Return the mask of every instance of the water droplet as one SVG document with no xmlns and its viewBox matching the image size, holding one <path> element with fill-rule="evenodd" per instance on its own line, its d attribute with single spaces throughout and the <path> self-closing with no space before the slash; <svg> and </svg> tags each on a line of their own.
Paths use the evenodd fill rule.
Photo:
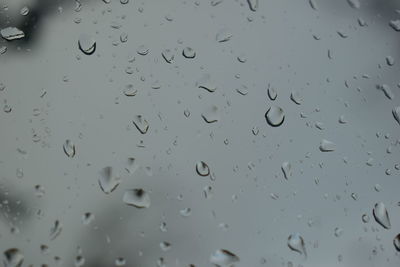
<svg viewBox="0 0 400 267">
<path fill-rule="evenodd" d="M 378 202 L 380 203 L 376 203 L 373 210 L 373 215 L 377 223 L 379 223 L 382 227 L 386 229 L 390 229 L 391 227 L 390 218 L 389 220 L 389 215 L 385 206 L 382 202 Z"/>
<path fill-rule="evenodd" d="M 250 10 L 254 12 L 258 9 L 258 0 L 247 0 Z"/>
<path fill-rule="evenodd" d="M 287 162 L 283 162 L 281 166 L 281 169 L 284 175 L 284 177 L 287 181 L 292 175 L 291 165 L 290 163 L 286 161 Z"/>
<path fill-rule="evenodd" d="M 164 241 L 160 243 L 160 246 L 161 250 L 165 252 L 171 249 L 171 244 L 168 242 Z"/>
<path fill-rule="evenodd" d="M 343 229 L 339 227 L 336 227 L 334 231 L 334 235 L 337 237 L 340 237 L 343 233 Z"/>
<path fill-rule="evenodd" d="M 338 120 L 340 122 L 338 123 L 344 124 L 348 123 L 348 122 L 344 115 L 341 115 Z"/>
<path fill-rule="evenodd" d="M 285 116 L 283 109 L 277 106 L 271 106 L 266 113 L 265 116 L 266 119 L 268 124 L 273 127 L 277 127 L 281 125 L 284 122 Z"/>
<path fill-rule="evenodd" d="M 305 256 L 305 257 L 307 256 L 305 247 L 305 243 L 303 237 L 298 233 L 293 233 L 295 234 L 291 234 L 288 238 L 287 246 L 293 251 L 297 252 Z"/>
<path fill-rule="evenodd" d="M 205 188 L 204 186 L 203 192 L 204 196 L 206 199 L 210 199 L 212 197 L 213 193 L 213 188 L 210 186 L 206 186 Z"/>
<path fill-rule="evenodd" d="M 43 197 L 45 194 L 45 188 L 41 185 L 35 185 L 35 195 L 38 197 Z"/>
<path fill-rule="evenodd" d="M 1 55 L 7 52 L 7 47 L 5 46 L 0 46 L 0 55 Z"/>
<path fill-rule="evenodd" d="M 149 52 L 149 48 L 144 45 L 140 45 L 137 49 L 137 53 L 140 55 L 144 56 L 148 54 Z"/>
<path fill-rule="evenodd" d="M 215 265 L 218 266 L 231 266 L 235 263 L 239 262 L 240 261 L 239 257 L 232 252 L 228 250 L 224 249 L 219 249 L 212 253 L 210 257 L 210 262 Z"/>
<path fill-rule="evenodd" d="M 189 217 L 191 214 L 192 210 L 189 208 L 185 208 L 181 210 L 180 211 L 180 215 L 183 217 Z"/>
<path fill-rule="evenodd" d="M 132 84 L 127 84 L 129 85 L 126 85 L 124 90 L 123 92 L 125 96 L 131 97 L 136 95 L 138 91 Z"/>
<path fill-rule="evenodd" d="M 185 47 L 182 52 L 182 55 L 186 58 L 191 59 L 195 58 L 196 54 L 196 52 L 190 47 Z"/>
<path fill-rule="evenodd" d="M 16 170 L 16 174 L 17 178 L 23 178 L 24 177 L 24 173 L 22 168 L 17 168 Z"/>
<path fill-rule="evenodd" d="M 239 89 L 238 87 L 236 90 L 239 94 L 244 96 L 248 94 L 248 90 L 247 86 L 243 85 L 241 85 Z"/>
<path fill-rule="evenodd" d="M 171 63 L 174 59 L 175 56 L 173 51 L 169 49 L 166 49 L 162 51 L 162 56 L 167 63 Z"/>
<path fill-rule="evenodd" d="M 80 267 L 84 265 L 85 263 L 85 258 L 83 256 L 79 255 L 77 256 L 76 257 L 74 262 L 74 266 L 76 267 Z"/>
<path fill-rule="evenodd" d="M 389 23 L 390 27 L 396 31 L 400 31 L 400 20 L 391 20 Z"/>
<path fill-rule="evenodd" d="M 75 146 L 73 142 L 70 140 L 68 139 L 64 142 L 63 147 L 64 152 L 68 157 L 73 158 L 75 155 L 76 151 Z"/>
<path fill-rule="evenodd" d="M 382 90 L 386 97 L 391 100 L 394 98 L 394 95 L 390 87 L 386 84 L 381 84 L 383 85 L 378 85 L 376 86 L 378 90 Z"/>
<path fill-rule="evenodd" d="M 359 0 L 347 0 L 347 1 L 350 6 L 351 7 L 355 9 L 359 9 L 361 5 Z"/>
<path fill-rule="evenodd" d="M 225 28 L 222 28 L 216 35 L 216 41 L 220 42 L 220 43 L 229 41 L 231 39 L 232 35 L 232 34 L 229 29 Z"/>
<path fill-rule="evenodd" d="M 115 266 L 125 266 L 126 264 L 126 260 L 122 257 L 117 257 L 119 258 L 115 259 Z"/>
<path fill-rule="evenodd" d="M 335 143 L 332 142 L 328 140 L 324 139 L 322 139 L 320 143 L 320 144 L 319 148 L 321 152 L 330 152 L 335 151 L 336 147 Z"/>
<path fill-rule="evenodd" d="M 272 101 L 276 100 L 277 97 L 277 93 L 276 89 L 272 87 L 268 87 L 267 94 L 268 92 L 268 96 Z"/>
<path fill-rule="evenodd" d="M 136 115 L 133 120 L 133 123 L 141 134 L 146 134 L 149 128 L 149 124 L 146 119 L 144 119 L 142 115 Z"/>
<path fill-rule="evenodd" d="M 316 4 L 315 0 L 309 0 L 309 3 L 312 9 L 317 10 L 318 10 L 317 4 Z"/>
<path fill-rule="evenodd" d="M 79 37 L 78 44 L 79 48 L 84 54 L 89 55 L 93 54 L 95 52 L 96 48 L 96 42 L 92 36 L 88 34 L 81 34 Z"/>
<path fill-rule="evenodd" d="M 201 115 L 205 122 L 210 123 L 214 123 L 218 121 L 219 119 L 218 109 L 217 106 L 213 105 L 209 107 L 201 114 Z"/>
<path fill-rule="evenodd" d="M 222 0 L 211 0 L 210 4 L 212 5 L 210 6 L 216 6 L 224 1 Z"/>
<path fill-rule="evenodd" d="M 393 241 L 393 243 L 395 247 L 396 250 L 400 252 L 400 234 L 397 234 Z"/>
<path fill-rule="evenodd" d="M 388 66 L 393 66 L 395 63 L 395 59 L 391 56 L 387 56 L 386 58 L 386 62 Z"/>
<path fill-rule="evenodd" d="M 87 225 L 91 223 L 95 218 L 94 214 L 90 212 L 87 212 L 83 214 L 81 220 L 82 218 L 82 223 L 85 225 Z"/>
<path fill-rule="evenodd" d="M 23 6 L 25 7 L 21 8 L 20 13 L 22 16 L 27 16 L 28 15 L 30 10 L 29 9 L 27 6 Z"/>
<path fill-rule="evenodd" d="M 58 221 L 60 220 L 56 220 L 54 223 L 54 224 L 50 230 L 50 239 L 53 240 L 57 237 L 58 237 L 62 230 L 62 224 Z"/>
<path fill-rule="evenodd" d="M 392 113 L 396 121 L 400 124 L 400 106 L 396 106 L 398 107 L 393 108 Z"/>
<path fill-rule="evenodd" d="M 203 161 L 200 161 L 196 163 L 196 171 L 198 175 L 203 176 L 208 176 L 210 174 L 210 170 L 208 165 Z"/>
<path fill-rule="evenodd" d="M 4 257 L 3 264 L 4 262 L 4 267 L 21 267 L 24 260 L 24 256 L 20 250 L 16 248 L 10 248 L 3 252 Z"/>
<path fill-rule="evenodd" d="M 1 35 L 5 40 L 10 41 L 20 39 L 25 37 L 25 36 L 24 32 L 19 29 L 15 27 L 6 27 L 8 28 L 1 29 L 0 32 Z"/>
<path fill-rule="evenodd" d="M 130 1 L 128 0 L 120 0 L 120 3 L 122 4 L 126 4 Z"/>
<path fill-rule="evenodd" d="M 121 179 L 120 179 L 119 175 L 118 175 L 114 173 L 114 169 L 110 166 L 103 168 L 100 172 L 100 176 L 98 180 L 99 185 L 102 191 L 106 194 L 108 194 L 114 191 L 120 183 Z"/>
<path fill-rule="evenodd" d="M 368 223 L 370 221 L 370 217 L 366 214 L 364 214 L 363 213 L 362 218 L 363 223 Z"/>
<path fill-rule="evenodd" d="M 163 232 L 167 232 L 167 224 L 165 222 L 161 222 L 160 227 L 160 231 Z"/>
<path fill-rule="evenodd" d="M 291 92 L 290 98 L 295 104 L 299 105 L 303 102 L 303 98 L 301 94 L 297 91 L 292 91 L 294 92 Z"/>
<path fill-rule="evenodd" d="M 143 189 L 137 188 L 138 189 L 134 189 L 126 190 L 123 196 L 123 202 L 128 205 L 133 206 L 137 208 L 149 208 L 151 203 L 149 194 L 145 191 Z"/>
<path fill-rule="evenodd" d="M 217 87 L 213 81 L 212 82 L 211 75 L 209 74 L 203 74 L 203 76 L 196 82 L 196 86 L 197 86 L 202 89 L 204 89 L 210 92 L 215 92 L 217 88 Z"/>
<path fill-rule="evenodd" d="M 120 40 L 123 44 L 124 43 L 128 41 L 128 34 L 126 32 L 122 32 L 120 35 Z"/>
</svg>

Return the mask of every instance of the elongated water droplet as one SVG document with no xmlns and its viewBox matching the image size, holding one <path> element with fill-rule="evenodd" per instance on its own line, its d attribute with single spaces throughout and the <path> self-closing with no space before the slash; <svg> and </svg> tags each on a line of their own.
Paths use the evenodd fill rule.
<svg viewBox="0 0 400 267">
<path fill-rule="evenodd" d="M 79 48 L 84 54 L 89 55 L 93 54 L 95 52 L 96 48 L 96 42 L 92 36 L 88 34 L 81 34 L 79 37 L 78 44 Z"/>
<path fill-rule="evenodd" d="M 265 116 L 266 119 L 268 124 L 273 127 L 277 127 L 281 125 L 284 122 L 285 116 L 283 109 L 277 106 L 271 106 L 266 113 Z"/>
<path fill-rule="evenodd" d="M 292 175 L 291 165 L 290 163 L 286 161 L 287 162 L 283 162 L 281 166 L 281 169 L 284 175 L 284 177 L 287 181 Z"/>
<path fill-rule="evenodd" d="M 196 163 L 196 171 L 198 175 L 203 176 L 208 176 L 210 174 L 210 170 L 208 165 L 203 161 L 200 161 Z"/>
<path fill-rule="evenodd" d="M 396 121 L 400 124 L 400 106 L 396 106 L 398 107 L 393 108 L 392 113 Z"/>
<path fill-rule="evenodd" d="M 398 234 L 397 234 L 393 241 L 393 243 L 395 247 L 395 248 L 399 253 L 400 251 L 400 233 Z"/>
<path fill-rule="evenodd" d="M 162 51 L 162 56 L 167 63 L 171 63 L 174 59 L 175 56 L 173 51 L 169 49 L 166 49 Z"/>
<path fill-rule="evenodd" d="M 19 29 L 15 27 L 6 27 L 8 28 L 1 29 L 0 32 L 1 35 L 5 40 L 10 41 L 20 39 L 25 37 L 25 36 L 24 32 Z"/>
<path fill-rule="evenodd" d="M 254 12 L 258 9 L 258 0 L 247 0 L 250 10 Z"/>
<path fill-rule="evenodd" d="M 182 55 L 186 58 L 191 59 L 195 58 L 196 54 L 196 52 L 192 49 L 194 48 L 189 47 L 185 47 L 182 52 Z"/>
<path fill-rule="evenodd" d="M 74 143 L 71 140 L 67 139 L 64 144 L 63 147 L 64 152 L 68 157 L 72 158 L 74 157 L 76 152 Z"/>
<path fill-rule="evenodd" d="M 53 240 L 60 235 L 61 232 L 63 227 L 59 220 L 56 220 L 53 225 L 51 229 L 50 230 L 50 239 Z"/>
<path fill-rule="evenodd" d="M 240 260 L 238 256 L 232 252 L 228 250 L 224 249 L 219 249 L 210 255 L 210 262 L 215 265 L 218 266 L 231 266 L 235 263 L 239 262 Z"/>
<path fill-rule="evenodd" d="M 376 86 L 378 90 L 382 90 L 386 97 L 391 100 L 394 98 L 394 95 L 390 87 L 386 84 L 381 84 L 383 85 L 378 85 Z"/>
<path fill-rule="evenodd" d="M 355 9 L 359 9 L 361 5 L 359 0 L 347 0 L 347 1 L 350 6 L 351 7 Z"/>
<path fill-rule="evenodd" d="M 141 134 L 146 134 L 149 128 L 149 124 L 146 119 L 144 119 L 142 115 L 136 115 L 133 120 L 133 123 Z"/>
<path fill-rule="evenodd" d="M 98 180 L 99 185 L 102 191 L 106 194 L 108 194 L 114 191 L 117 187 L 120 184 L 121 180 L 118 174 L 115 173 L 113 168 L 109 166 L 104 168 L 100 171 L 100 176 Z"/>
<path fill-rule="evenodd" d="M 318 10 L 318 7 L 315 1 L 316 0 L 309 0 L 309 3 L 312 9 L 317 10 Z"/>
<path fill-rule="evenodd" d="M 134 189 L 126 190 L 123 196 L 123 202 L 128 205 L 133 206 L 137 208 L 149 208 L 151 203 L 149 194 L 141 188 L 136 188 L 138 189 Z"/>
<path fill-rule="evenodd" d="M 320 143 L 320 144 L 319 148 L 321 152 L 330 152 L 334 151 L 336 147 L 335 143 L 332 142 L 328 140 L 324 139 L 322 139 Z"/>
<path fill-rule="evenodd" d="M 4 254 L 4 259 L 3 261 L 4 267 L 21 267 L 24 260 L 24 256 L 20 250 L 16 248 L 11 248 L 4 251 L 3 256 Z"/>
<path fill-rule="evenodd" d="M 293 233 L 295 234 L 291 234 L 288 238 L 287 246 L 293 251 L 297 252 L 305 256 L 305 257 L 307 256 L 305 247 L 305 243 L 303 237 L 298 233 Z"/>
<path fill-rule="evenodd" d="M 229 29 L 225 28 L 222 28 L 216 35 L 216 41 L 220 42 L 220 43 L 229 41 L 231 39 L 232 35 L 232 34 Z"/>
<path fill-rule="evenodd" d="M 378 202 L 380 203 L 376 203 L 373 210 L 373 215 L 377 223 L 381 225 L 382 227 L 386 229 L 390 229 L 391 227 L 391 225 L 388 212 L 385 206 L 382 202 Z"/>
<path fill-rule="evenodd" d="M 205 122 L 210 123 L 214 123 L 218 121 L 219 120 L 218 107 L 214 105 L 209 107 L 201 114 L 201 115 Z"/>
<path fill-rule="evenodd" d="M 269 96 L 270 100 L 274 101 L 277 97 L 277 92 L 275 88 L 271 87 L 269 87 L 267 92 L 268 94 L 268 98 Z"/>
</svg>

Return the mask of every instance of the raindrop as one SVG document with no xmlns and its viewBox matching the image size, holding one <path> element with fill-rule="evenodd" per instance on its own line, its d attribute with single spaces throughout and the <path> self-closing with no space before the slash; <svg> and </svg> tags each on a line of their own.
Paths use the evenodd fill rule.
<svg viewBox="0 0 400 267">
<path fill-rule="evenodd" d="M 254 12 L 258 9 L 258 0 L 247 0 L 250 10 Z"/>
<path fill-rule="evenodd" d="M 56 220 L 54 223 L 54 224 L 50 230 L 50 239 L 53 240 L 57 237 L 58 237 L 62 230 L 62 224 L 58 221 L 60 220 Z"/>
<path fill-rule="evenodd" d="M 203 192 L 204 196 L 206 199 L 210 199 L 212 197 L 213 193 L 213 188 L 210 186 L 206 186 L 205 188 L 204 186 Z"/>
<path fill-rule="evenodd" d="M 104 168 L 100 171 L 100 176 L 98 180 L 99 185 L 102 191 L 106 194 L 108 194 L 114 191 L 120 183 L 121 179 L 120 179 L 119 175 L 115 174 L 113 168 L 109 166 Z"/>
<path fill-rule="evenodd" d="M 336 147 L 335 143 L 332 142 L 328 140 L 324 139 L 322 139 L 320 143 L 320 144 L 319 148 L 321 152 L 331 152 L 335 150 L 336 148 Z"/>
<path fill-rule="evenodd" d="M 88 34 L 81 34 L 79 37 L 78 44 L 79 48 L 84 54 L 89 55 L 93 54 L 95 52 L 96 48 L 96 42 L 92 36 Z"/>
<path fill-rule="evenodd" d="M 149 128 L 149 124 L 146 119 L 144 119 L 142 115 L 136 115 L 133 120 L 133 123 L 141 134 L 146 134 Z"/>
<path fill-rule="evenodd" d="M 123 44 L 124 43 L 128 41 L 128 34 L 124 32 L 123 31 L 120 35 L 120 40 Z"/>
<path fill-rule="evenodd" d="M 389 23 L 390 27 L 396 31 L 400 31 L 400 20 L 391 20 Z"/>
<path fill-rule="evenodd" d="M 394 245 L 396 250 L 400 252 L 400 234 L 396 234 L 398 235 L 394 238 L 393 243 Z"/>
<path fill-rule="evenodd" d="M 123 91 L 124 95 L 129 97 L 134 96 L 137 94 L 138 90 L 135 88 L 134 88 L 132 84 L 127 84 L 129 85 L 126 85 L 124 90 Z"/>
<path fill-rule="evenodd" d="M 211 0 L 210 4 L 211 2 L 211 6 L 217 6 L 219 4 L 223 2 L 223 0 Z"/>
<path fill-rule="evenodd" d="M 271 106 L 265 114 L 265 118 L 266 118 L 268 124 L 273 127 L 277 127 L 281 125 L 284 122 L 285 116 L 283 109 L 277 106 Z"/>
<path fill-rule="evenodd" d="M 115 266 L 125 266 L 126 264 L 126 260 L 124 258 L 120 257 L 119 256 L 116 260 L 115 258 Z"/>
<path fill-rule="evenodd" d="M 344 115 L 341 115 L 338 120 L 340 122 L 338 123 L 345 124 L 348 122 L 345 117 Z"/>
<path fill-rule="evenodd" d="M 133 157 L 129 157 L 126 162 L 125 169 L 128 173 L 132 174 L 138 169 L 139 165 L 137 164 L 137 160 L 134 158 Z"/>
<path fill-rule="evenodd" d="M 183 217 L 189 217 L 191 214 L 192 210 L 189 208 L 185 208 L 181 210 L 180 211 L 180 215 Z"/>
<path fill-rule="evenodd" d="M 191 59 L 195 58 L 196 54 L 196 52 L 190 47 L 185 47 L 182 52 L 182 55 L 186 58 Z"/>
<path fill-rule="evenodd" d="M 162 56 L 167 63 L 171 63 L 174 59 L 175 56 L 173 51 L 169 49 L 166 49 L 162 51 Z"/>
<path fill-rule="evenodd" d="M 34 190 L 35 188 L 35 196 L 39 197 L 43 197 L 45 194 L 45 188 L 41 185 L 35 185 Z"/>
<path fill-rule="evenodd" d="M 395 59 L 391 56 L 387 56 L 386 58 L 386 62 L 388 66 L 393 66 L 395 63 Z"/>
<path fill-rule="evenodd" d="M 4 267 L 21 267 L 24 260 L 24 256 L 20 250 L 16 248 L 10 248 L 3 252 L 4 257 L 3 264 L 4 262 Z"/>
<path fill-rule="evenodd" d="M 171 249 L 171 244 L 168 242 L 164 241 L 160 243 L 160 246 L 161 250 L 165 252 Z"/>
<path fill-rule="evenodd" d="M 79 255 L 77 256 L 76 257 L 74 262 L 74 266 L 76 267 L 80 267 L 84 265 L 85 263 L 85 258 L 83 256 Z"/>
<path fill-rule="evenodd" d="M 293 251 L 297 252 L 305 256 L 305 257 L 307 256 L 305 247 L 305 243 L 303 237 L 298 233 L 293 233 L 295 234 L 291 234 L 288 238 L 287 246 Z"/>
<path fill-rule="evenodd" d="M 137 53 L 140 55 L 144 56 L 148 54 L 149 53 L 149 49 L 144 45 L 140 45 L 137 49 Z"/>
<path fill-rule="evenodd" d="M 268 87 L 268 92 L 267 90 L 268 96 L 272 101 L 276 100 L 277 96 L 277 92 L 275 88 L 271 87 Z"/>
<path fill-rule="evenodd" d="M 205 122 L 210 123 L 214 123 L 218 121 L 219 119 L 218 110 L 217 106 L 213 105 L 212 105 L 204 111 L 201 115 Z"/>
<path fill-rule="evenodd" d="M 82 218 L 82 223 L 85 225 L 87 225 L 91 223 L 95 218 L 94 214 L 90 212 L 87 212 L 83 214 L 81 220 Z"/>
<path fill-rule="evenodd" d="M 383 85 L 378 85 L 376 86 L 378 90 L 382 90 L 386 97 L 391 100 L 394 98 L 394 95 L 390 87 L 386 84 L 381 84 Z"/>
<path fill-rule="evenodd" d="M 400 124 L 400 106 L 396 106 L 398 107 L 393 108 L 392 113 L 396 121 Z"/>
<path fill-rule="evenodd" d="M 0 32 L 1 35 L 5 40 L 10 41 L 20 39 L 25 37 L 25 36 L 24 32 L 19 29 L 15 27 L 6 27 L 8 28 L 1 29 Z"/>
<path fill-rule="evenodd" d="M 27 6 L 23 6 L 25 7 L 21 8 L 20 13 L 22 16 L 27 16 L 28 15 L 30 10 L 29 9 Z"/>
<path fill-rule="evenodd" d="M 316 4 L 315 0 L 309 0 L 309 3 L 312 9 L 317 10 L 318 10 L 317 4 Z"/>
<path fill-rule="evenodd" d="M 370 221 L 370 217 L 366 214 L 364 214 L 363 213 L 362 218 L 363 223 L 368 223 Z"/>
<path fill-rule="evenodd" d="M 210 174 L 210 170 L 208 165 L 203 161 L 198 161 L 196 164 L 196 171 L 198 175 L 203 176 L 208 176 Z"/>
<path fill-rule="evenodd" d="M 236 89 L 236 90 L 239 94 L 244 96 L 248 94 L 248 89 L 245 85 L 241 85 L 241 87 Z"/>
<path fill-rule="evenodd" d="M 130 1 L 128 0 L 120 0 L 120 3 L 122 4 L 126 4 Z"/>
<path fill-rule="evenodd" d="M 75 155 L 76 151 L 75 146 L 73 142 L 70 140 L 68 139 L 64 142 L 63 147 L 64 152 L 68 157 L 73 158 Z"/>
<path fill-rule="evenodd" d="M 291 92 L 290 98 L 295 104 L 299 105 L 303 102 L 303 98 L 301 94 L 297 91 L 292 91 L 294 92 Z"/>
<path fill-rule="evenodd" d="M 218 266 L 231 266 L 235 263 L 239 262 L 240 261 L 239 257 L 232 252 L 228 250 L 224 249 L 219 249 L 212 253 L 210 257 L 210 262 L 215 265 Z"/>
<path fill-rule="evenodd" d="M 337 237 L 340 237 L 343 233 L 343 229 L 339 227 L 336 227 L 334 231 L 334 235 Z"/>
<path fill-rule="evenodd" d="M 229 29 L 225 28 L 221 29 L 216 35 L 216 41 L 220 42 L 220 43 L 229 41 L 231 39 L 232 35 L 232 34 Z"/>
<path fill-rule="evenodd" d="M 151 203 L 150 201 L 150 197 L 148 193 L 142 189 L 138 188 L 139 189 L 134 189 L 126 190 L 123 196 L 123 202 L 128 205 L 133 206 L 137 208 L 149 208 Z"/>
<path fill-rule="evenodd" d="M 284 175 L 284 177 L 287 181 L 292 175 L 291 164 L 288 162 L 286 161 L 282 163 L 281 168 L 282 171 Z"/>
<path fill-rule="evenodd" d="M 212 82 L 211 75 L 209 74 L 203 74 L 203 76 L 196 82 L 196 86 L 197 86 L 202 89 L 204 89 L 210 92 L 215 92 L 217 88 L 217 86 Z"/>
<path fill-rule="evenodd" d="M 350 6 L 351 7 L 355 9 L 359 9 L 361 5 L 359 0 L 347 0 L 347 1 Z"/>
<path fill-rule="evenodd" d="M 377 223 L 381 225 L 382 227 L 386 229 L 390 229 L 391 227 L 390 218 L 389 220 L 389 215 L 385 206 L 382 202 L 378 202 L 380 203 L 376 203 L 373 210 L 373 215 Z"/>
</svg>

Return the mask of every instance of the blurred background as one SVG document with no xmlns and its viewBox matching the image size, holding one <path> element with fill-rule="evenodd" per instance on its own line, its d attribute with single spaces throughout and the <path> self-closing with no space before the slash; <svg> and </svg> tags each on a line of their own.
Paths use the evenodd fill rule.
<svg viewBox="0 0 400 267">
<path fill-rule="evenodd" d="M 371 0 L 196 0 L 80 0 L 0 0 L 0 252 L 4 266 L 305 266 L 399 266 L 400 262 L 400 133 L 400 60 L 400 2 Z"/>
</svg>

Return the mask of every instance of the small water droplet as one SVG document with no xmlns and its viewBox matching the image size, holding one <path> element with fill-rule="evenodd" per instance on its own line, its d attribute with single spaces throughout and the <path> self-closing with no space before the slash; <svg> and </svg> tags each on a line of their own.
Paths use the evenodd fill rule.
<svg viewBox="0 0 400 267">
<path fill-rule="evenodd" d="M 94 53 L 96 49 L 96 42 L 92 36 L 88 34 L 82 34 L 79 36 L 78 43 L 79 48 L 84 54 L 89 55 L 90 55 Z"/>
<path fill-rule="evenodd" d="M 359 9 L 361 6 L 361 5 L 359 0 L 347 0 L 347 1 L 350 6 L 351 7 L 355 9 Z"/>
<path fill-rule="evenodd" d="M 291 234 L 288 238 L 287 246 L 293 251 L 297 252 L 305 256 L 305 257 L 307 256 L 305 247 L 305 243 L 303 237 L 298 233 L 293 233 L 295 234 Z"/>
<path fill-rule="evenodd" d="M 83 214 L 81 219 L 83 224 L 86 225 L 90 224 L 95 218 L 94 214 L 90 212 L 87 212 Z"/>
<path fill-rule="evenodd" d="M 182 55 L 186 58 L 191 59 L 195 58 L 196 54 L 196 52 L 192 49 L 194 48 L 189 47 L 185 47 L 182 52 Z"/>
<path fill-rule="evenodd" d="M 272 101 L 276 100 L 277 96 L 277 92 L 275 88 L 269 86 L 267 91 L 268 95 L 268 96 Z"/>
<path fill-rule="evenodd" d="M 336 147 L 335 143 L 332 142 L 328 140 L 324 139 L 322 139 L 320 143 L 320 144 L 319 148 L 321 152 L 330 152 L 335 151 Z"/>
<path fill-rule="evenodd" d="M 273 127 L 277 127 L 283 124 L 285 117 L 285 115 L 283 109 L 277 106 L 271 106 L 265 114 L 265 118 L 266 118 L 268 124 Z"/>
<path fill-rule="evenodd" d="M 50 239 L 53 240 L 57 237 L 58 237 L 62 230 L 62 224 L 58 221 L 60 220 L 56 220 L 53 225 L 51 229 L 50 230 Z"/>
<path fill-rule="evenodd" d="M 173 51 L 169 49 L 166 49 L 162 51 L 162 56 L 167 63 L 171 63 L 174 59 L 175 56 Z"/>
<path fill-rule="evenodd" d="M 363 223 L 368 223 L 370 221 L 370 217 L 366 214 L 364 214 L 363 213 L 362 218 Z"/>
<path fill-rule="evenodd" d="M 190 216 L 192 211 L 191 208 L 185 208 L 181 210 L 180 211 L 180 215 L 183 217 L 188 217 Z"/>
<path fill-rule="evenodd" d="M 397 234 L 393 241 L 393 243 L 395 247 L 395 248 L 399 253 L 400 251 L 400 234 Z"/>
<path fill-rule="evenodd" d="M 133 120 L 133 123 L 141 134 L 146 134 L 149 128 L 149 124 L 146 119 L 144 119 L 142 115 L 136 115 Z"/>
<path fill-rule="evenodd" d="M 134 189 L 126 190 L 123 196 L 123 202 L 128 205 L 133 206 L 137 208 L 149 208 L 151 203 L 149 194 L 144 190 L 140 188 L 136 188 L 138 189 Z"/>
<path fill-rule="evenodd" d="M 211 75 L 209 74 L 203 74 L 203 76 L 196 82 L 196 86 L 197 86 L 202 89 L 204 89 L 210 92 L 215 92 L 217 88 L 217 87 L 213 81 L 212 82 Z"/>
<path fill-rule="evenodd" d="M 302 101 L 303 103 L 303 98 L 301 94 L 297 91 L 292 91 L 290 97 L 290 98 L 295 104 L 300 105 L 301 105 Z"/>
<path fill-rule="evenodd" d="M 21 251 L 17 248 L 11 248 L 4 251 L 3 256 L 4 254 L 4 259 L 3 261 L 4 267 L 21 267 L 24 260 L 24 256 Z"/>
<path fill-rule="evenodd" d="M 282 163 L 281 168 L 282 171 L 284 175 L 284 177 L 287 181 L 292 175 L 291 164 L 288 162 L 286 161 Z"/>
<path fill-rule="evenodd" d="M 198 175 L 203 176 L 208 176 L 210 174 L 210 170 L 208 165 L 203 161 L 198 161 L 196 164 L 196 171 Z"/>
<path fill-rule="evenodd" d="M 171 244 L 168 242 L 164 241 L 160 243 L 160 246 L 161 250 L 165 252 L 171 249 Z"/>
<path fill-rule="evenodd" d="M 201 115 L 205 122 L 210 123 L 214 123 L 218 121 L 219 120 L 218 107 L 214 105 L 208 107 Z"/>
<path fill-rule="evenodd" d="M 339 227 L 336 227 L 334 231 L 334 235 L 337 237 L 340 237 L 343 233 L 343 229 Z"/>
<path fill-rule="evenodd" d="M 390 87 L 386 84 L 381 84 L 383 85 L 377 85 L 376 87 L 378 90 L 382 90 L 386 97 L 391 100 L 394 98 L 394 95 Z"/>
<path fill-rule="evenodd" d="M 70 140 L 68 139 L 64 142 L 63 147 L 64 152 L 68 157 L 73 158 L 75 155 L 76 151 L 75 146 L 73 142 Z"/>
<path fill-rule="evenodd" d="M 238 256 L 232 252 L 228 250 L 224 249 L 219 249 L 215 251 L 215 252 L 211 254 L 210 258 L 210 262 L 215 265 L 218 266 L 231 266 L 235 263 L 239 262 L 240 260 Z"/>
<path fill-rule="evenodd" d="M 100 171 L 100 176 L 98 180 L 99 185 L 102 191 L 106 194 L 108 194 L 114 191 L 120 183 L 121 180 L 119 176 L 115 173 L 113 168 L 109 166 L 104 168 Z"/>
<path fill-rule="evenodd" d="M 393 108 L 392 113 L 396 121 L 400 124 L 400 106 L 396 106 L 398 107 Z"/>
<path fill-rule="evenodd" d="M 22 16 L 27 16 L 28 15 L 30 10 L 29 9 L 27 6 L 23 6 L 25 7 L 21 8 L 20 13 Z"/>
<path fill-rule="evenodd" d="M 45 188 L 41 185 L 35 185 L 35 196 L 39 197 L 39 198 L 44 196 L 45 194 Z"/>
<path fill-rule="evenodd" d="M 222 28 L 216 35 L 216 41 L 220 42 L 220 43 L 229 41 L 232 37 L 232 34 L 229 29 L 225 28 Z"/>
<path fill-rule="evenodd" d="M 385 206 L 382 202 L 378 202 L 380 203 L 376 203 L 373 209 L 373 215 L 377 223 L 381 225 L 382 227 L 386 229 L 390 229 L 391 227 L 390 218 L 389 220 L 389 215 Z"/>
<path fill-rule="evenodd" d="M 389 22 L 389 26 L 396 31 L 400 31 L 400 20 L 392 20 Z"/>
<path fill-rule="evenodd" d="M 149 49 L 148 47 L 144 45 L 140 45 L 137 49 L 137 53 L 140 55 L 144 56 L 148 54 L 149 53 Z"/>
<path fill-rule="evenodd" d="M 126 261 L 125 258 L 121 257 L 117 257 L 119 258 L 115 259 L 115 266 L 124 266 L 126 265 Z"/>
<path fill-rule="evenodd" d="M 258 9 L 258 0 L 247 0 L 250 10 L 254 12 Z"/>
<path fill-rule="evenodd" d="M 127 84 L 129 85 L 126 85 L 124 90 L 123 91 L 124 95 L 130 97 L 131 97 L 136 95 L 138 91 L 132 84 Z"/>
<path fill-rule="evenodd" d="M 79 255 L 75 257 L 74 265 L 75 267 L 79 267 L 84 266 L 85 262 L 85 258 L 83 256 Z"/>
</svg>

